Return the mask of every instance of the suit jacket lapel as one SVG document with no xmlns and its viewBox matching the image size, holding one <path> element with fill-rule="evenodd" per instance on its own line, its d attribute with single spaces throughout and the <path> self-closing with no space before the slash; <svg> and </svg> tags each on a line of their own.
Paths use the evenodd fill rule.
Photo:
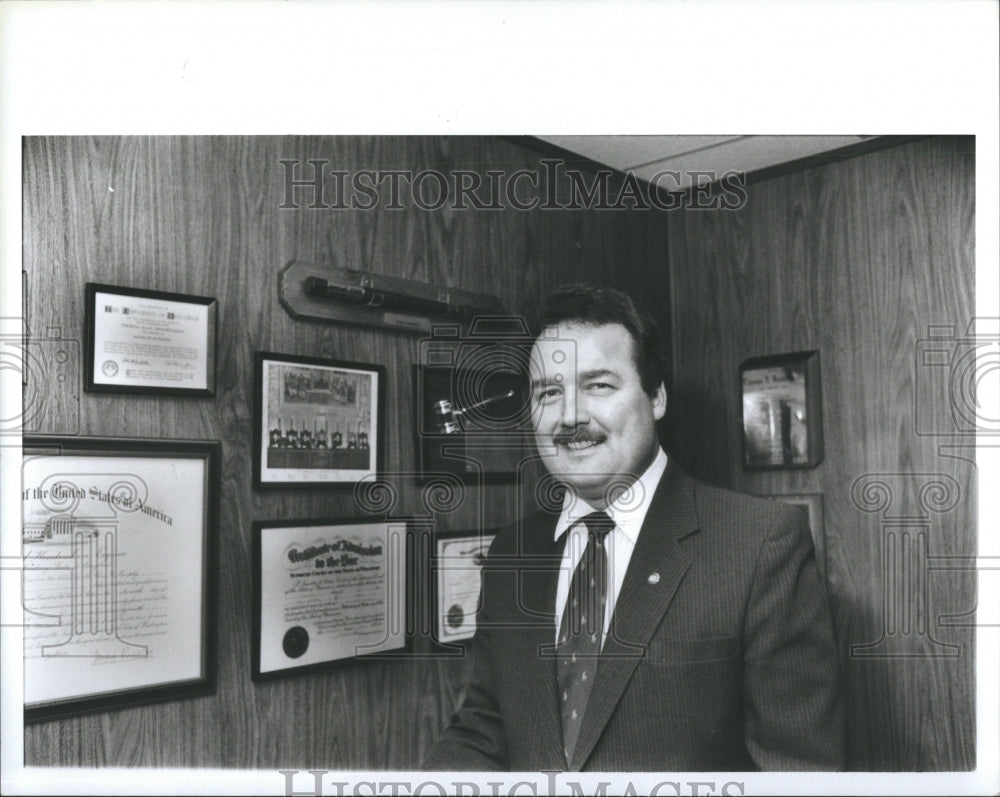
<svg viewBox="0 0 1000 797">
<path fill-rule="evenodd" d="M 587 706 L 571 769 L 579 769 L 586 761 L 620 699 L 631 676 L 645 652 L 645 647 L 660 622 L 691 563 L 690 555 L 677 544 L 679 539 L 697 530 L 697 517 L 694 506 L 693 481 L 671 461 L 655 493 L 640 532 L 617 602 L 611 628 L 604 644 L 596 678 Z"/>
</svg>

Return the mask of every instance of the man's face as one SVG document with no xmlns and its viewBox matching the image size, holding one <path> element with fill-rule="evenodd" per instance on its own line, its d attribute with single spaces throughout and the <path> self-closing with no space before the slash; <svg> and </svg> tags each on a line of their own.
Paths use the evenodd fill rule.
<svg viewBox="0 0 1000 797">
<path fill-rule="evenodd" d="M 658 446 L 655 424 L 666 412 L 666 396 L 662 383 L 652 397 L 643 390 L 633 354 L 634 343 L 628 331 L 620 323 L 596 326 L 569 323 L 558 325 L 552 335 L 543 334 L 533 345 L 530 368 L 532 418 L 537 446 L 547 468 L 581 497 L 596 506 L 604 507 L 607 487 L 638 477 L 654 459 Z"/>
</svg>

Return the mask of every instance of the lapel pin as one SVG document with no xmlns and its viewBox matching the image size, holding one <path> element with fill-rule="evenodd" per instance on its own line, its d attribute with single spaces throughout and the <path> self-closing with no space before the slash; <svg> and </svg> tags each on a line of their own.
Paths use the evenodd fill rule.
<svg viewBox="0 0 1000 797">
<path fill-rule="evenodd" d="M 658 572 L 654 572 L 649 575 L 647 579 L 649 584 L 654 585 L 658 583 L 660 579 L 660 575 Z"/>
</svg>

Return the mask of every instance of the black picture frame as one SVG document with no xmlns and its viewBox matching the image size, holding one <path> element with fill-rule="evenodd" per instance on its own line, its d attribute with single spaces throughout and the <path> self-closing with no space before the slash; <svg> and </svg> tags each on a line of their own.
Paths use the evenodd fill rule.
<svg viewBox="0 0 1000 797">
<path fill-rule="evenodd" d="M 442 647 L 470 642 L 476 631 L 476 613 L 481 602 L 480 577 L 483 560 L 499 529 L 473 530 L 438 532 L 433 539 L 433 551 L 428 571 L 431 575 L 431 591 L 433 611 L 433 642 Z"/>
<path fill-rule="evenodd" d="M 213 397 L 216 390 L 216 363 L 218 324 L 218 303 L 215 298 L 97 283 L 85 283 L 85 365 L 84 388 L 86 392 L 199 397 Z M 129 343 L 118 340 L 103 342 L 103 335 L 98 334 L 98 320 L 126 314 L 131 316 L 130 324 L 148 328 L 136 331 L 134 340 Z M 192 342 L 182 337 L 181 324 L 184 319 L 176 316 L 186 308 L 192 314 L 188 324 L 200 326 L 204 320 L 205 340 L 198 339 L 197 344 L 204 347 L 202 364 L 200 355 L 191 363 Z M 145 376 L 137 375 L 134 380 L 149 384 L 130 384 L 112 381 L 128 375 L 129 360 Z M 205 386 L 185 387 L 184 380 Z M 98 311 L 98 301 L 104 301 L 103 312 Z M 99 358 L 96 347 L 104 345 Z M 96 369 L 98 359 L 101 363 L 100 375 Z M 117 337 L 125 334 L 119 331 Z"/>
<path fill-rule="evenodd" d="M 385 441 L 384 437 L 385 367 L 381 365 L 259 351 L 255 354 L 253 489 L 327 488 L 339 484 L 354 484 L 365 479 L 377 477 L 384 468 Z M 301 436 L 295 424 L 301 424 Z"/>
<path fill-rule="evenodd" d="M 784 354 L 749 358 L 740 364 L 742 462 L 744 470 L 770 470 L 812 468 L 819 464 L 824 456 L 820 354 L 817 349 Z"/>
<path fill-rule="evenodd" d="M 418 467 L 421 474 L 444 473 L 454 474 L 466 482 L 502 483 L 515 481 L 523 461 L 534 457 L 536 452 L 530 420 L 530 397 L 527 387 L 527 376 L 510 370 L 496 369 L 490 370 L 419 364 L 412 367 L 416 401 Z"/>
<path fill-rule="evenodd" d="M 210 694 L 216 690 L 217 541 L 222 447 L 220 441 L 27 435 L 23 438 L 23 519 L 25 639 L 25 723 L 34 723 Z M 95 679 L 93 666 L 98 659 L 100 676 Z M 191 558 L 200 559 L 200 567 L 192 567 Z"/>
<path fill-rule="evenodd" d="M 251 676 L 254 683 L 327 669 L 355 661 L 394 659 L 407 655 L 412 649 L 414 608 L 409 597 L 413 575 L 413 530 L 407 522 L 368 517 L 254 521 L 253 526 L 253 588 Z M 366 613 L 371 630 L 352 639 L 338 636 L 338 618 L 347 625 L 358 620 L 358 613 Z M 384 622 L 378 619 L 377 601 L 384 597 Z M 380 566 L 384 575 L 384 586 L 378 584 Z M 296 594 L 295 585 L 310 585 Z M 382 541 L 380 552 L 373 549 Z"/>
</svg>

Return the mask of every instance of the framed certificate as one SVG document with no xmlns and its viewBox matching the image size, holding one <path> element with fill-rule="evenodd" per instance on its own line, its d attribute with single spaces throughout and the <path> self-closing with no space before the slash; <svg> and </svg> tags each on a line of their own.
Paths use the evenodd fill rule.
<svg viewBox="0 0 1000 797">
<path fill-rule="evenodd" d="M 215 366 L 218 305 L 216 299 L 87 282 L 85 296 L 86 338 L 86 364 L 85 389 L 89 392 L 106 392 L 206 396 L 215 395 Z"/>
<path fill-rule="evenodd" d="M 474 635 L 476 627 L 476 614 L 480 603 L 481 569 L 495 532 L 481 533 L 473 531 L 440 533 L 435 540 L 435 554 L 431 564 L 431 571 L 434 575 L 435 617 L 434 631 L 435 641 L 441 645 L 470 639 Z"/>
<path fill-rule="evenodd" d="M 822 406 L 819 351 L 812 350 L 772 356 L 749 358 L 740 365 L 742 397 L 743 466 L 747 470 L 811 468 L 819 464 L 824 455 L 822 420 Z"/>
<path fill-rule="evenodd" d="M 75 437 L 25 436 L 23 448 L 23 516 L 24 696 L 27 723 L 211 693 L 215 687 L 215 585 L 220 443 L 216 441 L 177 441 Z"/>
<path fill-rule="evenodd" d="M 382 430 L 385 372 L 384 366 L 299 356 L 257 352 L 255 363 L 254 488 L 281 487 L 323 487 L 338 483 L 355 483 L 374 476 L 381 470 L 385 448 Z"/>
<path fill-rule="evenodd" d="M 252 679 L 258 681 L 313 670 L 348 660 L 383 655 L 406 649 L 410 636 L 407 632 L 407 527 L 405 522 L 340 519 L 325 521 L 259 521 L 254 523 L 254 613 L 252 663 Z"/>
</svg>

